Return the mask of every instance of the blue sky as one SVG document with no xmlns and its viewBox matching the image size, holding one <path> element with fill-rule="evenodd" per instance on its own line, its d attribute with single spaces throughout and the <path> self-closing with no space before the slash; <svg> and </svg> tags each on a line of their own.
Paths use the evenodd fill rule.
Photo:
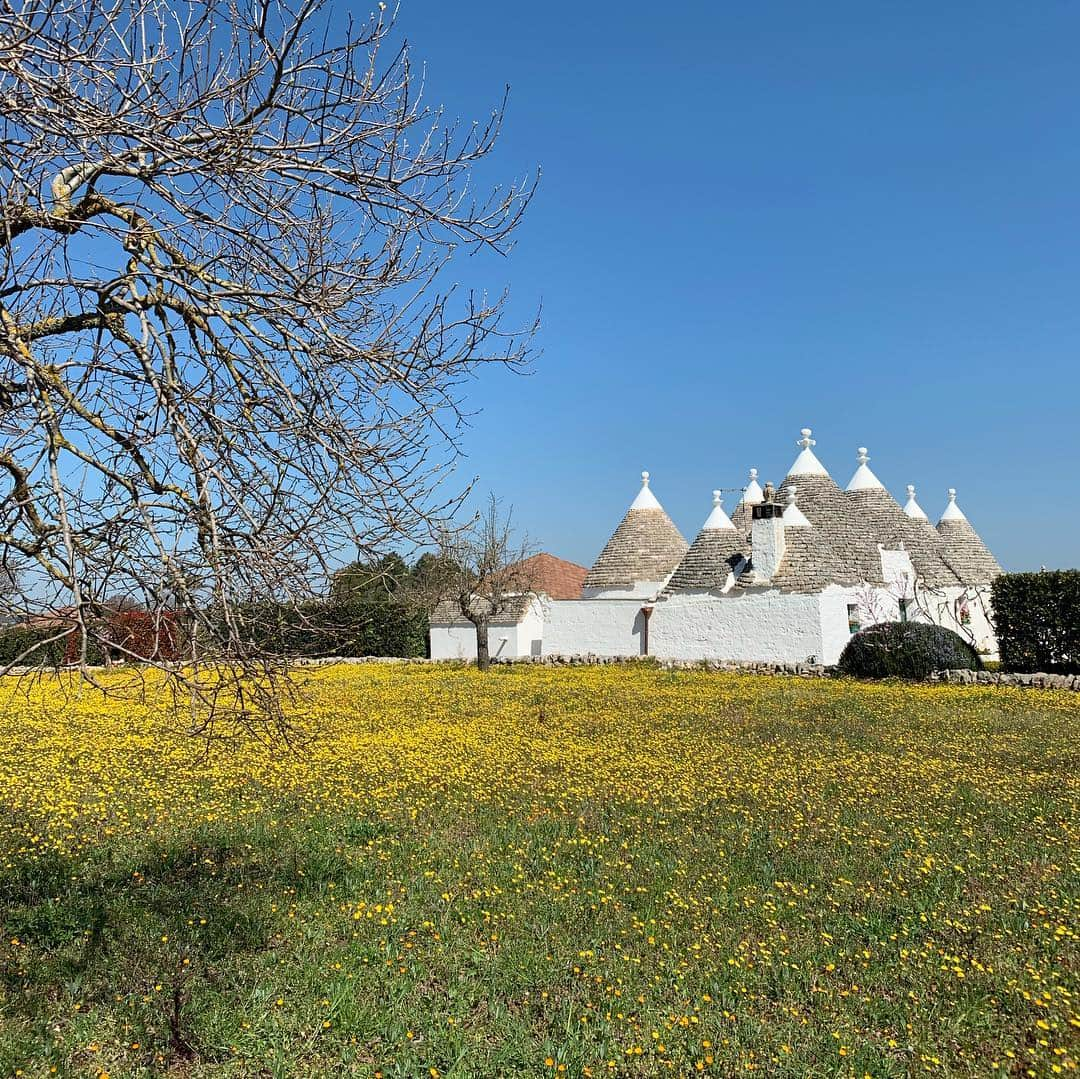
<svg viewBox="0 0 1080 1079">
<path fill-rule="evenodd" d="M 514 310 L 524 322 L 542 302 L 541 355 L 527 378 L 491 371 L 470 390 L 469 405 L 480 410 L 466 435 L 463 472 L 513 504 L 516 518 L 543 549 L 589 564 L 636 493 L 640 469 L 651 470 L 654 490 L 689 539 L 708 513 L 711 488 L 741 486 L 751 465 L 778 484 L 794 457 L 799 427 L 813 426 L 820 458 L 843 486 L 855 468 L 855 447 L 867 445 L 876 474 L 899 497 L 911 481 L 932 520 L 942 512 L 947 486 L 1007 569 L 1080 565 L 1080 493 L 1075 486 L 1080 438 L 1080 242 L 1080 7 L 1063 4 L 639 4 L 550 5 L 402 0 L 398 26 L 426 67 L 428 100 L 465 119 L 481 118 L 511 84 L 505 137 L 480 178 L 490 182 L 542 166 L 542 185 L 509 259 L 465 259 L 455 274 L 466 285 L 512 288 Z"/>
</svg>

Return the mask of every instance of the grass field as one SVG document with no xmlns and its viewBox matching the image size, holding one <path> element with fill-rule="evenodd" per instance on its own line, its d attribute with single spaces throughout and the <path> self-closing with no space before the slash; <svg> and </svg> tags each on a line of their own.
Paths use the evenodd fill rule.
<svg viewBox="0 0 1080 1079">
<path fill-rule="evenodd" d="M 296 719 L 317 737 L 299 756 L 241 744 L 200 763 L 154 708 L 61 693 L 54 682 L 0 699 L 0 1075 L 693 1076 L 1069 1075 L 1080 1060 L 1080 695 L 963 687 L 883 686 L 630 668 L 472 670 L 370 665 L 312 672 Z"/>
</svg>

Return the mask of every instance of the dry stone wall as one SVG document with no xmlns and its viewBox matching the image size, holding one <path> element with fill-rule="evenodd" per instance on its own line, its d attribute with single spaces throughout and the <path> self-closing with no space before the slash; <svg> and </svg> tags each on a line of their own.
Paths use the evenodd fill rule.
<svg viewBox="0 0 1080 1079">
<path fill-rule="evenodd" d="M 580 667 L 626 665 L 638 664 L 666 670 L 689 670 L 817 678 L 834 678 L 839 676 L 836 667 L 817 664 L 797 663 L 738 662 L 715 660 L 684 660 L 637 657 L 587 655 L 549 655 L 540 657 L 492 658 L 492 666 L 521 664 L 554 667 Z M 1063 690 L 1080 692 L 1080 675 L 959 670 L 934 671 L 927 680 L 931 683 Z M 469 666 L 472 661 L 385 657 L 326 657 L 315 659 L 308 658 L 295 660 L 292 665 L 299 667 L 318 667 L 343 664 L 351 665 L 366 664 L 422 665 L 440 663 L 450 666 Z M 12 668 L 7 674 L 14 676 L 42 673 L 40 668 Z M 102 672 L 124 666 L 116 663 L 112 668 L 92 667 L 88 669 Z"/>
</svg>

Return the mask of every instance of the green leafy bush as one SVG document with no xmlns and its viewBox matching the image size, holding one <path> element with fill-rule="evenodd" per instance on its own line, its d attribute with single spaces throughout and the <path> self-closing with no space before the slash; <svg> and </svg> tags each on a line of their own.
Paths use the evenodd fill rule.
<svg viewBox="0 0 1080 1079">
<path fill-rule="evenodd" d="M 80 640 L 77 632 L 62 636 L 63 626 L 12 626 L 0 629 L 0 667 L 15 663 L 29 667 L 58 667 L 76 661 Z M 91 665 L 103 662 L 101 647 L 92 638 L 88 643 L 88 660 Z"/>
<path fill-rule="evenodd" d="M 379 602 L 354 597 L 346 601 L 311 601 L 297 606 L 269 601 L 250 606 L 243 611 L 245 631 L 251 643 L 268 654 L 293 658 L 386 656 L 412 657 L 423 656 L 426 648 L 427 618 L 393 598 Z"/>
<path fill-rule="evenodd" d="M 992 591 L 993 618 L 998 639 L 1002 668 L 1007 671 L 1059 673 L 1080 673 L 1080 570 L 1059 570 L 1030 573 L 1003 574 L 994 581 Z"/>
<path fill-rule="evenodd" d="M 0 630 L 0 665 L 4 666 L 16 662 L 28 666 L 58 666 L 62 663 L 66 648 L 66 639 L 52 640 L 61 631 L 56 628 L 13 626 Z"/>
<path fill-rule="evenodd" d="M 956 633 L 941 626 L 915 622 L 878 623 L 853 635 L 842 653 L 838 665 L 841 672 L 852 677 L 881 679 L 892 677 L 924 681 L 934 670 L 953 669 L 982 670 L 982 663 L 974 648 Z"/>
</svg>

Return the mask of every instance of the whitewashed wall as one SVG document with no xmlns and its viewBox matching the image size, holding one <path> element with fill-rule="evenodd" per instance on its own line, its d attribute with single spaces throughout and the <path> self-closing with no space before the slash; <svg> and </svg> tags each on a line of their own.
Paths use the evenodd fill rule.
<svg viewBox="0 0 1080 1079">
<path fill-rule="evenodd" d="M 699 658 L 793 663 L 806 661 L 812 656 L 821 661 L 822 639 L 818 596 L 785 593 L 769 590 L 733 593 L 720 597 L 709 594 L 681 593 L 657 603 L 651 620 L 650 653 L 660 658 L 687 659 Z"/>
<path fill-rule="evenodd" d="M 849 587 L 830 585 L 820 595 L 820 613 L 822 640 L 821 662 L 828 664 L 836 663 L 851 637 L 849 606 L 855 606 L 860 628 L 882 621 L 894 621 L 899 619 L 899 603 L 886 589 L 876 589 L 868 587 Z M 892 610 L 886 618 L 882 609 L 892 602 Z"/>
<path fill-rule="evenodd" d="M 517 655 L 522 656 L 540 656 L 542 652 L 543 639 L 545 632 L 545 615 L 544 604 L 551 601 L 535 599 L 521 622 L 517 627 L 516 639 Z"/>
<path fill-rule="evenodd" d="M 532 655 L 534 642 L 542 640 L 544 629 L 542 603 L 537 599 L 519 624 L 494 623 L 489 626 L 488 639 L 491 658 L 506 658 Z M 431 654 L 433 659 L 451 659 L 472 660 L 476 659 L 476 637 L 473 625 L 443 624 L 431 624 L 430 629 Z"/>
<path fill-rule="evenodd" d="M 639 599 L 615 599 L 597 600 L 548 601 L 545 605 L 546 623 L 544 628 L 543 655 L 589 654 L 607 656 L 634 656 L 642 654 L 643 601 Z M 656 637 L 651 629 L 650 638 Z"/>
<path fill-rule="evenodd" d="M 979 586 L 953 586 L 944 589 L 933 597 L 932 608 L 936 613 L 935 621 L 957 633 L 972 644 L 986 658 L 997 661 L 999 649 L 995 631 L 991 621 L 992 611 L 990 600 L 991 589 L 989 585 Z M 965 625 L 962 612 L 966 606 L 968 620 Z"/>
<path fill-rule="evenodd" d="M 860 626 L 900 620 L 899 599 L 911 590 L 904 582 L 903 568 L 896 559 L 896 575 L 890 587 L 829 587 L 822 593 L 809 595 L 750 590 L 719 596 L 709 592 L 683 593 L 654 602 L 649 631 L 649 653 L 660 658 L 796 662 L 836 663 L 850 637 L 848 605 L 854 606 Z M 546 599 L 535 602 L 519 625 L 492 625 L 489 630 L 489 649 L 493 658 L 538 655 L 572 655 L 633 656 L 643 655 L 643 598 L 554 601 Z M 989 618 L 989 589 L 953 588 L 909 598 L 908 619 L 937 622 L 959 633 L 995 659 L 998 645 Z M 472 626 L 432 625 L 431 634 L 432 657 L 439 659 L 475 659 L 475 634 Z M 971 623 L 961 626 L 957 610 L 966 601 Z"/>
</svg>

